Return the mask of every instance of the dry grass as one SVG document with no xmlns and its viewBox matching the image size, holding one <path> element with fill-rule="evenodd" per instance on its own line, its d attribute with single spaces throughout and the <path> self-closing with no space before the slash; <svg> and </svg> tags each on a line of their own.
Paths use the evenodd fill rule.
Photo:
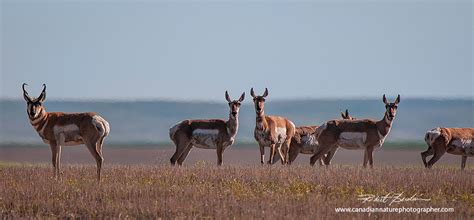
<svg viewBox="0 0 474 220">
<path fill-rule="evenodd" d="M 369 214 L 339 214 L 334 212 L 334 207 L 387 207 L 378 203 L 363 204 L 357 200 L 357 195 L 364 193 L 384 194 L 390 192 L 403 192 L 409 195 L 416 193 L 423 194 L 422 198 L 432 198 L 430 202 L 405 202 L 391 207 L 455 207 L 455 213 L 401 214 L 373 213 L 369 217 L 378 218 L 447 218 L 474 218 L 474 174 L 472 169 L 463 172 L 455 168 L 447 168 L 439 166 L 431 170 L 426 170 L 420 167 L 403 167 L 381 166 L 371 170 L 353 166 L 339 166 L 335 165 L 328 169 L 305 166 L 284 167 L 280 166 L 231 166 L 217 167 L 199 161 L 195 166 L 176 167 L 164 166 L 141 166 L 105 165 L 103 181 L 99 184 L 94 180 L 95 166 L 70 165 L 63 167 L 64 174 L 62 180 L 56 181 L 51 179 L 52 171 L 49 165 L 0 165 L 0 212 L 3 217 L 79 217 L 92 218 L 115 217 L 186 218 L 233 218 L 242 219 L 269 218 L 286 219 L 347 218 L 366 219 Z"/>
</svg>

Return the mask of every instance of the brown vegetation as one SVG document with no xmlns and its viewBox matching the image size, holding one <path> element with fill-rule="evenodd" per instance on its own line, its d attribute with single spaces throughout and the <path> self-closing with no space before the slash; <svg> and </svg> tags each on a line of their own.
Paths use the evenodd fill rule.
<svg viewBox="0 0 474 220">
<path fill-rule="evenodd" d="M 329 169 L 300 165 L 288 167 L 280 166 L 256 166 L 226 165 L 222 167 L 200 161 L 194 164 L 181 167 L 141 165 L 105 165 L 103 172 L 103 179 L 101 183 L 97 182 L 93 175 L 94 167 L 90 165 L 65 165 L 62 180 L 56 181 L 52 177 L 52 169 L 49 164 L 34 165 L 6 164 L 0 165 L 0 213 L 2 217 L 78 217 L 93 218 L 112 217 L 191 218 L 246 219 L 265 218 L 290 219 L 347 218 L 366 219 L 369 214 L 340 214 L 335 212 L 335 207 L 388 207 L 379 203 L 363 203 L 357 200 L 357 196 L 364 193 L 384 195 L 389 192 L 404 192 L 408 197 L 416 193 L 421 197 L 433 199 L 428 202 L 404 202 L 390 207 L 442 207 L 455 208 L 455 213 L 402 214 L 372 213 L 370 217 L 413 218 L 474 218 L 474 174 L 471 166 L 463 172 L 453 167 L 448 168 L 440 166 L 430 170 L 416 166 L 380 166 L 373 169 L 363 169 L 358 166 L 344 166 L 334 165 Z"/>
</svg>

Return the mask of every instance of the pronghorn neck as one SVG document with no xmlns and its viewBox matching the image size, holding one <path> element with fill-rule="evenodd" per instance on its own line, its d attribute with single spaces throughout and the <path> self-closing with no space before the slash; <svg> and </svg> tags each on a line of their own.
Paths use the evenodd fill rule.
<svg viewBox="0 0 474 220">
<path fill-rule="evenodd" d="M 377 123 L 377 127 L 381 135 L 386 136 L 389 132 L 391 128 L 393 121 L 394 118 L 391 119 L 393 120 L 390 120 L 386 112 L 382 120 L 378 121 Z"/>
<path fill-rule="evenodd" d="M 30 123 L 35 127 L 36 126 L 42 122 L 47 119 L 48 114 L 44 108 L 43 107 L 40 111 L 40 112 L 36 118 L 33 118 L 29 116 Z"/>
<path fill-rule="evenodd" d="M 237 115 L 234 117 L 230 112 L 229 115 L 229 119 L 226 124 L 227 128 L 227 130 L 230 136 L 234 136 L 237 133 L 238 129 L 238 115 Z"/>
<path fill-rule="evenodd" d="M 45 137 L 43 133 L 44 129 L 46 126 L 49 114 L 48 116 L 48 113 L 43 107 L 40 112 L 36 118 L 33 118 L 29 117 L 30 121 L 31 124 L 41 137 L 44 139 Z"/>
<path fill-rule="evenodd" d="M 257 115 L 256 120 L 256 128 L 260 130 L 265 130 L 265 129 L 267 126 L 267 122 L 263 111 L 260 115 Z"/>
</svg>

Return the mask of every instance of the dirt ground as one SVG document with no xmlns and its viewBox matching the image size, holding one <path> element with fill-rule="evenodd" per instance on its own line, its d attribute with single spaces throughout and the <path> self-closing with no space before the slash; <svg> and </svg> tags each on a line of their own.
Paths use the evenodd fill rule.
<svg viewBox="0 0 474 220">
<path fill-rule="evenodd" d="M 172 147 L 156 149 L 152 147 L 128 148 L 123 148 L 105 147 L 103 151 L 104 153 L 105 163 L 120 164 L 168 164 L 170 158 L 174 152 Z M 49 147 L 45 146 L 40 148 L 11 147 L 5 148 L 0 148 L 0 161 L 8 162 L 29 163 L 50 163 L 51 159 L 51 153 Z M 374 152 L 374 165 L 407 165 L 422 166 L 420 151 L 383 149 Z M 224 156 L 224 163 L 228 165 L 254 165 L 260 163 L 258 147 L 254 149 L 247 147 L 241 148 L 234 146 L 225 151 Z M 75 146 L 73 147 L 63 147 L 62 153 L 61 162 L 65 164 L 86 164 L 90 163 L 95 164 L 95 162 L 87 149 L 83 146 Z M 333 159 L 332 164 L 344 165 L 347 164 L 353 165 L 362 164 L 363 158 L 363 151 L 339 149 Z M 204 161 L 208 163 L 215 163 L 217 158 L 215 150 L 197 149 L 193 149 L 184 163 L 188 165 L 192 165 L 199 161 Z M 461 160 L 460 156 L 445 154 L 437 163 L 437 165 L 447 165 L 460 166 Z M 309 159 L 311 155 L 306 155 L 300 154 L 295 162 L 298 164 L 309 164 Z M 467 165 L 472 168 L 473 159 L 469 157 Z M 266 160 L 269 154 L 268 149 L 266 149 Z"/>
</svg>

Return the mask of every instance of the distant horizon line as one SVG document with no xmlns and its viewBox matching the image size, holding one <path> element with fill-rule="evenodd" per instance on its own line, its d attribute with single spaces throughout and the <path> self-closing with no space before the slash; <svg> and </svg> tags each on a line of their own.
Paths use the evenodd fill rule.
<svg viewBox="0 0 474 220">
<path fill-rule="evenodd" d="M 60 101 L 79 102 L 161 102 L 171 102 L 194 103 L 196 102 L 201 103 L 221 103 L 221 101 L 209 99 L 193 99 L 171 98 L 56 98 L 52 97 L 54 98 L 49 98 L 45 101 L 51 101 L 56 102 Z M 361 96 L 359 97 L 320 97 L 316 98 L 312 97 L 300 98 L 280 98 L 276 97 L 271 99 L 273 101 L 283 102 L 294 101 L 335 101 L 339 100 L 343 101 L 356 100 L 377 100 L 382 98 L 380 97 L 375 97 Z M 405 100 L 430 100 L 434 101 L 453 100 L 472 101 L 474 100 L 474 96 L 470 97 L 468 96 L 450 97 L 452 96 L 444 97 L 431 97 L 411 96 L 406 97 L 402 97 L 402 101 Z M 24 101 L 21 97 L 16 98 L 10 97 L 0 97 L 0 101 Z M 224 103 L 226 101 L 222 98 Z M 390 96 L 386 97 L 390 99 Z"/>
</svg>

